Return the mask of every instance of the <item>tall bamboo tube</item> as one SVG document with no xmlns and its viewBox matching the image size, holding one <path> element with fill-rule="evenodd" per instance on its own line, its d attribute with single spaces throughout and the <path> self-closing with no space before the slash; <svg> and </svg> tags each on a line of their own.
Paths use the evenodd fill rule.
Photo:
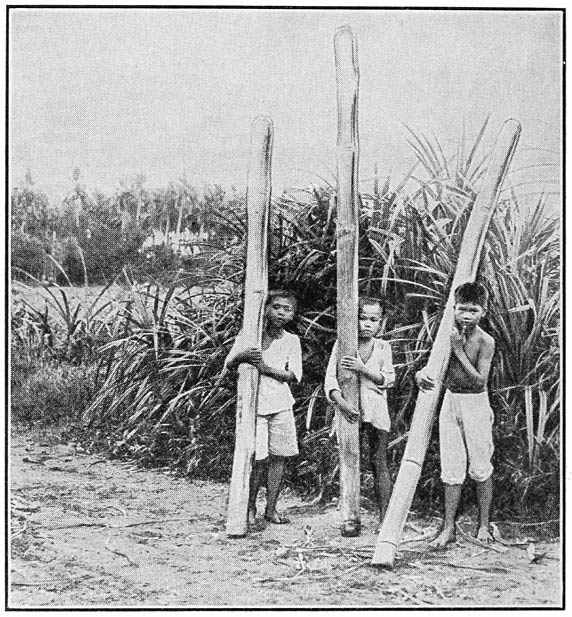
<svg viewBox="0 0 572 617">
<path fill-rule="evenodd" d="M 241 346 L 249 347 L 254 346 L 261 347 L 262 340 L 264 308 L 268 289 L 268 269 L 267 248 L 268 222 L 271 194 L 271 165 L 273 134 L 271 119 L 261 116 L 254 120 L 251 131 L 251 149 L 247 188 L 247 240 L 243 322 L 240 336 Z M 250 477 L 255 449 L 255 422 L 259 380 L 258 370 L 250 364 L 242 363 L 238 369 L 236 428 L 235 446 L 226 527 L 227 534 L 232 537 L 241 537 L 247 534 L 247 514 Z"/>
<path fill-rule="evenodd" d="M 399 541 L 420 475 L 442 386 L 450 358 L 450 335 L 454 322 L 454 290 L 461 284 L 474 281 L 478 270 L 483 245 L 488 227 L 496 206 L 500 190 L 509 167 L 521 133 L 521 126 L 515 119 L 509 119 L 504 123 L 493 150 L 481 190 L 474 202 L 461 245 L 456 269 L 445 309 L 428 361 L 426 372 L 437 384 L 432 391 L 419 391 L 405 451 L 386 515 L 378 538 L 372 561 L 374 565 L 392 568 Z"/>
<path fill-rule="evenodd" d="M 358 334 L 358 238 L 359 234 L 358 191 L 358 99 L 359 77 L 357 41 L 351 29 L 345 25 L 336 31 L 334 39 L 338 113 L 337 150 L 337 291 L 338 379 L 344 399 L 359 408 L 359 382 L 357 374 L 340 366 L 340 359 L 346 355 L 355 356 L 357 352 Z M 360 524 L 359 423 L 349 423 L 338 410 L 337 420 L 340 455 L 340 498 L 341 534 L 347 536 L 359 535 Z"/>
</svg>

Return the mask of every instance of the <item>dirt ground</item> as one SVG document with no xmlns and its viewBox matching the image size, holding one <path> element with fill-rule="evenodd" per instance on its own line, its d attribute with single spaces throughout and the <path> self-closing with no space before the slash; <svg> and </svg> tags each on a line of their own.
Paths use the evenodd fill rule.
<svg viewBox="0 0 572 617">
<path fill-rule="evenodd" d="M 428 550 L 427 536 L 436 530 L 439 520 L 408 520 L 399 554 L 393 571 L 377 569 L 369 565 L 376 537 L 374 515 L 364 512 L 364 530 L 359 538 L 343 538 L 339 535 L 337 506 L 312 506 L 289 494 L 280 502 L 291 520 L 290 526 L 259 525 L 244 539 L 229 539 L 224 532 L 227 485 L 184 479 L 165 470 L 149 471 L 84 452 L 77 444 L 61 443 L 55 434 L 12 435 L 10 480 L 11 496 L 11 564 L 9 608 L 51 607 L 257 607 L 449 607 L 561 607 L 561 555 L 559 542 L 536 542 L 531 549 L 529 539 L 517 547 L 497 543 L 486 549 L 459 535 L 456 544 L 444 551 Z M 470 521 L 463 522 L 464 529 L 474 531 Z M 530 526 L 525 532 L 532 538 L 536 527 Z"/>
</svg>

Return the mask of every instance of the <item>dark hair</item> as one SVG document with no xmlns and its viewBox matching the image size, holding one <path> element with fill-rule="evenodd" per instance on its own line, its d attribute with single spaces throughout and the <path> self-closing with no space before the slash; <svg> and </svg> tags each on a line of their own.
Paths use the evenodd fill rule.
<svg viewBox="0 0 572 617">
<path fill-rule="evenodd" d="M 461 285 L 456 288 L 454 294 L 455 303 L 468 303 L 483 306 L 481 307 L 486 308 L 488 301 L 488 293 L 484 286 L 478 283 L 472 283 L 468 282 Z"/>
<path fill-rule="evenodd" d="M 377 298 L 365 296 L 360 296 L 358 300 L 358 308 L 360 311 L 363 310 L 364 306 L 371 306 L 378 305 L 381 311 L 383 308 L 380 300 Z"/>
<path fill-rule="evenodd" d="M 275 289 L 268 292 L 266 300 L 266 307 L 276 298 L 280 298 L 292 300 L 294 304 L 294 309 L 297 310 L 298 306 L 298 299 L 295 293 L 291 291 L 280 289 Z"/>
</svg>

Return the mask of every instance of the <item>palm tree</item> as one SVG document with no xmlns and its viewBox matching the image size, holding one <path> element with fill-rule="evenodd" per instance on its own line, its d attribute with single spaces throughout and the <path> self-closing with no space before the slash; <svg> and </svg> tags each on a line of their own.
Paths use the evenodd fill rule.
<svg viewBox="0 0 572 617">
<path fill-rule="evenodd" d="M 65 251 L 66 255 L 64 260 L 73 260 L 76 256 L 81 263 L 84 285 L 88 286 L 88 278 L 86 265 L 82 249 L 78 240 L 78 236 L 83 233 L 88 237 L 90 232 L 86 215 L 87 211 L 93 208 L 93 202 L 85 189 L 85 185 L 81 180 L 81 171 L 77 166 L 73 171 L 72 176 L 74 184 L 73 188 L 64 199 L 62 205 L 64 216 L 64 229 L 68 236 L 68 245 Z"/>
</svg>

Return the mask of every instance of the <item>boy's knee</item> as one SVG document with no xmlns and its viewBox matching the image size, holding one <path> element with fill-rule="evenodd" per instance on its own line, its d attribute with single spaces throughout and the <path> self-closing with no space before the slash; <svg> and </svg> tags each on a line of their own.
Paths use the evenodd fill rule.
<svg viewBox="0 0 572 617">
<path fill-rule="evenodd" d="M 466 474 L 457 474 L 447 473 L 441 472 L 441 481 L 446 485 L 461 485 L 465 482 Z"/>
<path fill-rule="evenodd" d="M 469 468 L 469 474 L 470 478 L 476 482 L 481 483 L 485 482 L 491 477 L 493 472 L 493 468 L 492 464 L 479 468 Z"/>
<path fill-rule="evenodd" d="M 286 458 L 285 456 L 273 454 L 269 454 L 268 458 L 266 459 L 270 464 L 272 463 L 276 463 L 285 462 Z"/>
</svg>

